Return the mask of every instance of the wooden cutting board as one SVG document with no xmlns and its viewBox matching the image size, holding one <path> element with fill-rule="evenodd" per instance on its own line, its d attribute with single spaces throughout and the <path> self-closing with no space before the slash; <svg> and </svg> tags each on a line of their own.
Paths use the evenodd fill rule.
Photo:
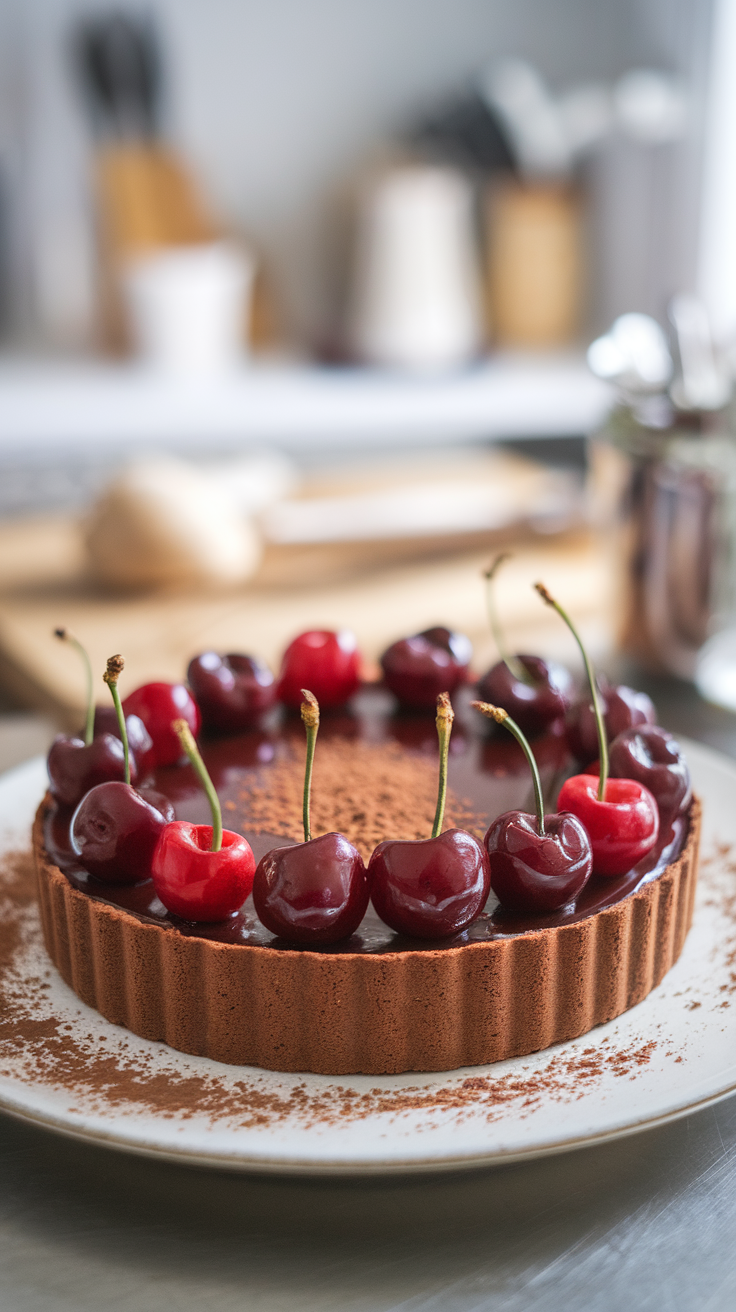
<svg viewBox="0 0 736 1312">
<path fill-rule="evenodd" d="M 293 584 L 268 582 L 268 572 L 234 595 L 161 594 L 125 597 L 104 595 L 85 582 L 79 529 L 71 520 L 51 519 L 0 525 L 0 682 L 30 707 L 51 713 L 62 726 L 77 727 L 84 702 L 84 678 L 75 653 L 52 638 L 53 628 L 67 626 L 84 642 L 101 677 L 108 656 L 120 651 L 126 660 L 123 690 L 153 679 L 182 680 L 190 657 L 201 650 L 246 651 L 261 655 L 276 669 L 285 646 L 298 632 L 310 628 L 351 628 L 356 633 L 369 678 L 377 673 L 376 660 L 392 640 L 440 622 L 468 633 L 475 645 L 475 666 L 481 670 L 494 656 L 487 625 L 481 573 L 498 545 L 492 541 L 430 559 L 366 568 L 365 560 L 342 575 L 323 574 L 320 582 Z M 511 650 L 539 650 L 576 664 L 575 645 L 556 614 L 544 607 L 530 585 L 541 577 L 579 621 L 595 652 L 603 651 L 609 643 L 607 569 L 603 555 L 590 534 L 580 532 L 559 538 L 520 542 L 498 578 L 497 595 Z M 99 700 L 107 697 L 100 677 Z"/>
</svg>

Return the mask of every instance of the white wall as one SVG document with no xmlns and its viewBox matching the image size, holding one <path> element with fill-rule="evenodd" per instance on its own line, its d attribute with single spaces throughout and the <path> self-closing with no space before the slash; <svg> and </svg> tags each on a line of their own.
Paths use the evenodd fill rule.
<svg viewBox="0 0 736 1312">
<path fill-rule="evenodd" d="M 554 83 L 614 76 L 633 64 L 654 63 L 702 79 L 702 30 L 706 25 L 711 0 L 155 0 L 147 6 L 156 15 L 168 55 L 171 131 L 187 153 L 223 218 L 251 233 L 272 260 L 289 322 L 307 338 L 321 334 L 331 313 L 331 196 L 368 150 L 444 93 L 453 90 L 495 54 L 518 53 L 533 59 Z M 24 198 L 19 240 L 26 247 L 35 301 L 26 317 L 40 318 L 58 339 L 66 314 L 70 341 L 79 333 L 87 296 L 83 256 L 85 131 L 65 62 L 64 41 L 75 16 L 113 5 L 112 0 L 0 0 L 0 28 L 13 28 L 24 59 L 24 103 L 15 111 L 23 143 Z M 663 179 L 652 189 L 647 162 L 643 182 L 630 162 L 604 164 L 597 188 L 610 191 L 607 213 L 629 185 L 631 193 L 624 205 L 626 239 L 637 271 L 626 293 L 643 296 L 649 309 L 687 260 L 694 241 L 685 196 L 693 159 L 683 168 L 681 153 L 656 164 Z M 653 246 L 659 263 L 652 287 L 644 287 L 639 273 L 641 234 L 635 212 L 648 204 L 667 210 L 668 237 L 658 234 Z M 609 225 L 604 246 L 616 255 L 597 292 L 598 314 L 605 318 L 627 286 L 619 265 L 631 262 L 621 244 L 620 225 Z"/>
</svg>

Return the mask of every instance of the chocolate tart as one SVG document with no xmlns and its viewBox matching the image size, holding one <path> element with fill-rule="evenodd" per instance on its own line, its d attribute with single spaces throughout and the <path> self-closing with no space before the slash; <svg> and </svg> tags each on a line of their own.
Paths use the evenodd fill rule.
<svg viewBox="0 0 736 1312">
<path fill-rule="evenodd" d="M 576 904 L 544 918 L 514 916 L 491 904 L 475 924 L 449 941 L 426 943 L 395 936 L 369 911 L 357 934 L 335 946 L 307 951 L 274 938 L 257 921 L 250 902 L 228 922 L 192 925 L 167 914 L 148 881 L 123 887 L 98 883 L 76 865 L 67 840 L 69 819 L 47 794 L 36 815 L 33 839 L 43 931 L 48 952 L 69 987 L 110 1021 L 186 1053 L 281 1071 L 336 1074 L 447 1070 L 524 1055 L 583 1034 L 641 1002 L 677 960 L 691 923 L 697 874 L 701 811 L 697 798 L 645 861 L 620 879 L 592 879 Z M 319 796 L 319 764 L 333 779 L 317 829 L 340 828 L 365 848 L 379 836 L 424 837 L 434 807 L 435 745 L 433 719 L 393 715 L 382 693 L 366 691 L 356 699 L 353 714 L 322 721 L 314 795 Z M 205 745 L 204 754 L 225 806 L 225 824 L 246 833 L 258 857 L 274 845 L 298 838 L 298 798 L 301 763 L 299 726 L 287 721 L 284 727 Z M 450 819 L 479 831 L 500 811 L 529 804 L 530 777 L 515 743 L 477 724 L 473 713 L 460 707 L 450 767 Z M 187 766 L 159 770 L 153 785 L 170 797 L 180 818 L 206 820 L 206 805 Z M 562 740 L 551 735 L 535 744 L 550 797 L 571 767 Z M 362 803 L 350 795 L 350 760 L 372 780 L 375 819 L 362 781 Z M 263 818 L 283 811 L 283 824 L 266 826 Z M 407 820 L 406 795 L 422 813 Z M 391 795 L 392 771 L 406 796 Z M 279 805 L 263 806 L 271 784 Z M 375 764 L 385 754 L 385 779 Z"/>
</svg>

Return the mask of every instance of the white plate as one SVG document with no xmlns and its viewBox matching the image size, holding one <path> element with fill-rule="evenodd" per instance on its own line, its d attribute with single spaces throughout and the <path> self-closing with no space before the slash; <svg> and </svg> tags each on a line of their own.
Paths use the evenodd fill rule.
<svg viewBox="0 0 736 1312">
<path fill-rule="evenodd" d="M 580 1039 L 530 1057 L 443 1074 L 346 1078 L 278 1074 L 188 1057 L 110 1025 L 66 988 L 44 953 L 34 902 L 21 913 L 0 908 L 1 925 L 18 915 L 23 939 L 12 960 L 0 958 L 5 997 L 0 1026 L 0 1106 L 10 1113 L 70 1135 L 138 1153 L 244 1170 L 316 1173 L 377 1173 L 477 1166 L 561 1151 L 655 1126 L 716 1101 L 736 1089 L 736 797 L 736 764 L 697 744 L 685 744 L 697 790 L 706 805 L 703 862 L 695 920 L 682 957 L 663 982 L 640 1006 Z M 5 851 L 27 845 L 28 826 L 44 785 L 44 764 L 38 759 L 0 780 L 0 846 Z M 19 1045 L 15 1022 L 36 1024 L 39 1038 Z"/>
</svg>

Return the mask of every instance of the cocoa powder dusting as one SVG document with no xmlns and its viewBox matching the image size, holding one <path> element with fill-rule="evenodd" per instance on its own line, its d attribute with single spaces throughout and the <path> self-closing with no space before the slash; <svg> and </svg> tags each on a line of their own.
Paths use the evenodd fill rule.
<svg viewBox="0 0 736 1312">
<path fill-rule="evenodd" d="M 432 1115 L 450 1112 L 456 1120 L 472 1114 L 493 1121 L 511 1103 L 521 1118 L 543 1103 L 574 1101 L 606 1073 L 629 1079 L 652 1059 L 656 1041 L 637 1041 L 622 1051 L 605 1038 L 599 1046 L 552 1054 L 542 1067 L 501 1075 L 485 1073 L 453 1079 L 445 1075 L 419 1077 L 424 1083 L 399 1088 L 373 1087 L 363 1092 L 334 1081 L 306 1083 L 305 1078 L 254 1073 L 234 1079 L 235 1068 L 223 1068 L 222 1073 L 188 1073 L 185 1059 L 161 1044 L 143 1046 L 125 1031 L 95 1019 L 97 1033 L 84 1033 L 81 1004 L 64 1019 L 55 1017 L 48 1001 L 55 973 L 44 952 L 34 892 L 35 879 L 30 853 L 8 855 L 0 869 L 0 1074 L 30 1085 L 45 1085 L 70 1091 L 70 1110 L 145 1110 L 168 1118 L 187 1119 L 197 1115 L 243 1128 L 272 1127 L 289 1118 L 309 1126 L 328 1126 L 382 1114 L 396 1118 L 410 1112 Z M 339 805 L 349 807 L 347 791 Z"/>
<path fill-rule="evenodd" d="M 311 804 L 313 833 L 337 831 L 347 836 L 367 861 L 376 844 L 388 838 L 409 840 L 430 837 L 434 817 L 437 791 L 437 761 L 409 753 L 396 743 L 384 742 L 379 745 L 337 738 L 320 743 L 315 757 Z M 282 834 L 298 841 L 302 839 L 302 801 L 304 778 L 304 756 L 289 745 L 289 755 L 272 763 L 243 788 L 241 795 L 243 825 L 252 829 Z M 458 799 L 449 789 L 444 828 L 467 828 L 481 837 L 486 827 L 467 802 Z"/>
</svg>

